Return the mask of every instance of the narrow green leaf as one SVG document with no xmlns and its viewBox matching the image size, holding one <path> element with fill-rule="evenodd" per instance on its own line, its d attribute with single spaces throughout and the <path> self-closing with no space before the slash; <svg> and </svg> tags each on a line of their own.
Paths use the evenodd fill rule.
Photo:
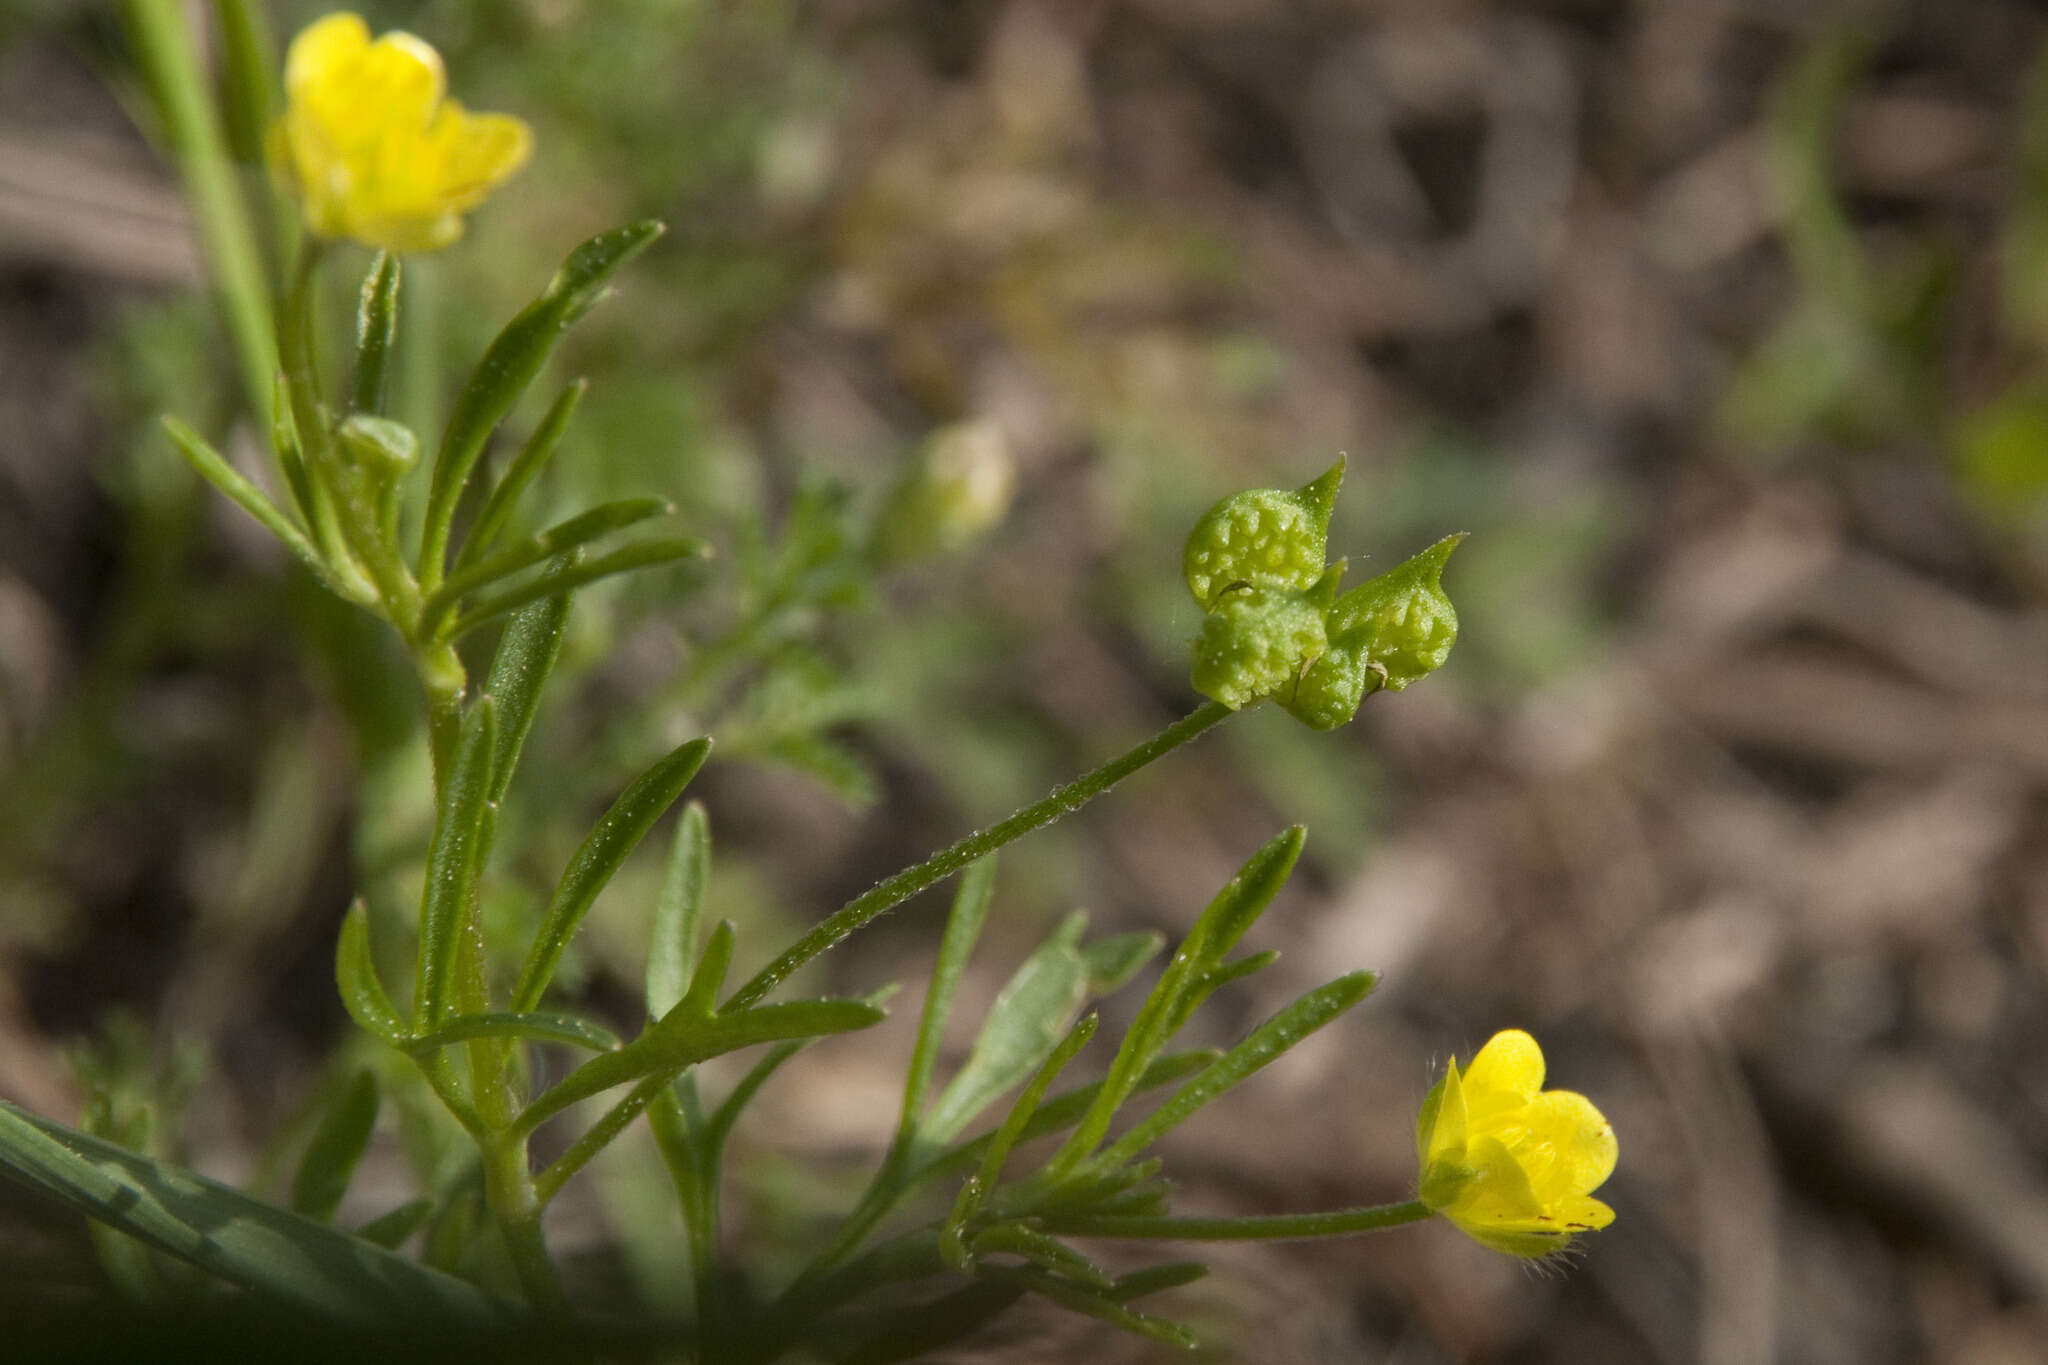
<svg viewBox="0 0 2048 1365">
<path fill-rule="evenodd" d="M 507 523 L 519 497 L 550 461 L 575 411 L 588 388 L 588 381 L 578 378 L 563 389 L 498 482 L 494 485 L 466 535 L 456 560 L 458 570 L 472 564 L 486 554 Z"/>
<path fill-rule="evenodd" d="M 701 766 L 712 745 L 707 737 L 681 745 L 631 784 L 589 834 L 564 871 L 521 972 L 513 997 L 514 1011 L 530 1011 L 537 1006 L 571 937 L 592 903 L 652 824 L 669 808 Z"/>
<path fill-rule="evenodd" d="M 409 1035 L 376 973 L 370 941 L 367 906 L 359 897 L 351 906 L 344 919 L 337 943 L 336 978 L 343 1004 L 353 1020 L 366 1031 L 395 1046 L 402 1045 Z"/>
<path fill-rule="evenodd" d="M 398 327 L 397 301 L 401 278 L 399 257 L 387 251 L 379 251 L 361 287 L 357 317 L 357 346 L 351 404 L 356 413 L 375 414 L 382 413 L 387 365 Z"/>
<path fill-rule="evenodd" d="M 195 471 L 258 521 L 284 544 L 322 583 L 337 594 L 355 600 L 304 533 L 253 484 L 232 467 L 223 456 L 191 428 L 173 416 L 165 415 L 161 422 L 176 447 Z"/>
<path fill-rule="evenodd" d="M 991 854 L 969 865 L 963 872 L 951 907 L 927 993 L 906 1080 L 898 1139 L 899 1145 L 907 1143 L 915 1131 L 935 1069 L 952 1001 L 984 924 L 992 896 L 997 858 Z"/>
<path fill-rule="evenodd" d="M 533 1101 L 513 1124 L 513 1134 L 528 1132 L 569 1106 L 613 1087 L 655 1076 L 670 1077 L 699 1062 L 756 1044 L 817 1037 L 871 1027 L 885 1017 L 883 1010 L 862 1000 L 826 999 L 765 1006 L 707 1018 L 678 1007 L 619 1051 L 590 1059 Z"/>
<path fill-rule="evenodd" d="M 710 551 L 705 542 L 692 537 L 656 538 L 626 546 L 592 560 L 572 562 L 563 568 L 558 577 L 536 579 L 485 598 L 474 604 L 443 632 L 448 640 L 458 639 L 482 625 L 538 599 L 580 587 L 597 580 L 638 569 L 684 560 L 708 558 Z"/>
<path fill-rule="evenodd" d="M 977 1254 L 1016 1254 L 1041 1268 L 1103 1291 L 1113 1291 L 1116 1281 L 1086 1257 L 1051 1236 L 1018 1222 L 1004 1222 L 982 1230 L 973 1238 L 972 1249 Z"/>
<path fill-rule="evenodd" d="M 483 691 L 496 701 L 499 712 L 498 741 L 492 764 L 490 799 L 494 804 L 503 799 L 535 717 L 541 693 L 559 658 L 572 600 L 570 593 L 566 590 L 536 600 L 515 614 L 502 634 Z"/>
<path fill-rule="evenodd" d="M 1200 915 L 1127 1031 L 1092 1107 L 1046 1167 L 1051 1176 L 1070 1170 L 1102 1141 L 1118 1108 L 1129 1098 L 1134 1083 L 1182 1027 L 1202 996 L 1204 979 L 1264 911 L 1292 871 L 1305 839 L 1305 829 L 1294 825 L 1263 845 L 1239 870 Z"/>
<path fill-rule="evenodd" d="M 499 333 L 470 377 L 450 417 L 433 471 L 417 577 L 428 590 L 441 583 L 454 513 L 486 440 L 538 373 L 564 330 L 596 302 L 610 276 L 663 232 L 662 225 L 650 219 L 590 238 L 573 251 L 542 294 Z"/>
<path fill-rule="evenodd" d="M 322 1222 L 330 1221 L 340 1203 L 370 1139 L 381 1100 L 375 1075 L 365 1068 L 353 1074 L 327 1110 L 302 1157 L 291 1186 L 290 1201 L 294 1212 Z"/>
<path fill-rule="evenodd" d="M 987 1266 L 977 1270 L 983 1278 L 1022 1285 L 1064 1307 L 1098 1319 L 1139 1336 L 1184 1350 L 1193 1351 L 1200 1343 L 1187 1329 L 1175 1323 L 1132 1310 L 1102 1291 L 1028 1267 Z"/>
<path fill-rule="evenodd" d="M 623 1044 L 616 1034 L 600 1025 L 568 1014 L 549 1012 L 493 1012 L 459 1017 L 428 1034 L 406 1039 L 405 1050 L 421 1053 L 444 1046 L 486 1037 L 521 1037 L 541 1042 L 555 1042 L 604 1052 L 617 1051 Z"/>
<path fill-rule="evenodd" d="M 426 598 L 421 608 L 419 630 L 424 634 L 434 634 L 444 617 L 464 598 L 554 556 L 561 555 L 648 518 L 671 513 L 674 505 L 657 498 L 637 498 L 614 501 L 575 516 L 456 572 Z"/>
<path fill-rule="evenodd" d="M 669 1012 L 686 992 L 710 866 L 711 848 L 708 818 L 701 802 L 687 802 L 678 823 L 654 912 L 645 977 L 645 1000 L 649 1017 L 658 1019 Z"/>
<path fill-rule="evenodd" d="M 415 1007 L 415 1033 L 427 1033 L 445 1023 L 454 1003 L 451 998 L 461 937 L 473 932 L 478 885 L 485 846 L 492 762 L 496 745 L 496 703 L 488 695 L 477 698 L 464 718 L 455 759 L 443 795 L 429 847 L 422 911 Z"/>
<path fill-rule="evenodd" d="M 990 1104 L 1031 1075 L 1058 1045 L 1087 996 L 1088 974 L 1084 960 L 1072 944 L 1083 922 L 1071 916 L 1053 938 L 1031 955 L 996 997 L 966 1063 L 941 1093 L 919 1128 L 930 1143 L 948 1142 Z"/>
<path fill-rule="evenodd" d="M 1085 946 L 1080 951 L 1087 974 L 1090 993 L 1106 996 L 1122 987 L 1158 953 L 1164 944 L 1164 935 L 1154 931 L 1142 931 L 1113 936 Z"/>
<path fill-rule="evenodd" d="M 277 1303 L 378 1335 L 404 1328 L 505 1328 L 519 1321 L 517 1310 L 465 1284 L 333 1228 L 286 1211 L 189 1171 L 156 1162 L 0 1101 L 0 1171 L 52 1199 L 146 1242 L 160 1250 Z"/>
<path fill-rule="evenodd" d="M 423 1196 L 403 1204 L 357 1229 L 357 1236 L 387 1249 L 394 1249 L 403 1244 L 425 1221 L 435 1207 L 433 1199 Z"/>
<path fill-rule="evenodd" d="M 1107 1296 L 1118 1302 L 1123 1303 L 1197 1282 L 1208 1275 L 1210 1269 L 1200 1262 L 1173 1262 L 1145 1268 L 1118 1277 Z"/>
<path fill-rule="evenodd" d="M 1377 984 L 1375 974 L 1360 970 L 1307 993 L 1276 1013 L 1100 1154 L 1091 1164 L 1107 1167 L 1119 1167 L 1212 1100 L 1229 1090 L 1308 1036 L 1361 1002 Z"/>
<path fill-rule="evenodd" d="M 712 1015 L 717 995 L 729 970 L 736 943 L 736 932 L 731 920 L 721 920 L 714 928 L 683 997 L 671 1013 L 680 1017 L 695 1016 L 708 1018 Z"/>
<path fill-rule="evenodd" d="M 984 1152 L 975 1176 L 969 1182 L 985 1198 L 996 1189 L 1009 1152 L 1022 1135 L 1052 1082 L 1094 1034 L 1099 1024 L 1099 1016 L 1091 1014 L 1077 1022 L 1049 1055 L 1016 1100 Z M 956 1204 L 955 1220 L 960 1217 Z"/>
<path fill-rule="evenodd" d="M 1088 1110 L 1103 1086 L 1099 1081 L 1063 1092 L 1041 1103 L 1017 1141 L 1027 1141 L 1069 1128 Z M 1133 1093 L 1138 1095 L 1185 1078 L 1206 1068 L 1222 1055 L 1210 1048 L 1162 1056 L 1142 1075 Z M 952 1148 L 940 1156 L 918 1167 L 910 1178 L 913 1184 L 976 1166 L 993 1138 L 992 1132 Z"/>
</svg>

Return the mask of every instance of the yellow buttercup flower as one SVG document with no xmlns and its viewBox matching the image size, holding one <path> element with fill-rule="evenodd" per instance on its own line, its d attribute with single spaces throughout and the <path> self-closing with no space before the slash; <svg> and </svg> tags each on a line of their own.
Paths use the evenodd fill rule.
<svg viewBox="0 0 2048 1365">
<path fill-rule="evenodd" d="M 446 247 L 463 233 L 463 214 L 521 167 L 531 151 L 531 132 L 523 121 L 505 114 L 471 114 L 445 95 L 445 72 L 434 48 L 410 34 L 392 31 L 373 41 L 362 18 L 346 11 L 321 18 L 299 33 L 288 48 L 285 73 L 287 108 L 272 132 L 272 153 L 301 200 L 306 227 L 319 238 L 347 238 L 398 253 Z"/>
<path fill-rule="evenodd" d="M 1619 1148 L 1611 1126 L 1591 1102 L 1575 1092 L 1541 1090 L 1546 1070 L 1540 1047 L 1528 1033 L 1510 1029 L 1494 1035 L 1461 1075 L 1455 1059 L 1423 1103 L 1417 1127 L 1421 1201 L 1485 1246 L 1521 1257 L 1541 1257 L 1563 1250 L 1576 1234 L 1606 1227 L 1614 1211 L 1589 1195 L 1613 1172 Z"/>
</svg>

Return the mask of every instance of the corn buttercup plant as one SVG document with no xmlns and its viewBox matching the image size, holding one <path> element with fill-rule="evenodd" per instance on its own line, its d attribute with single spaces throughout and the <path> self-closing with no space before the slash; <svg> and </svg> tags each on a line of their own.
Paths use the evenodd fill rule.
<svg viewBox="0 0 2048 1365">
<path fill-rule="evenodd" d="M 1089 1003 L 1135 979 L 1163 946 L 1152 933 L 1090 938 L 1079 914 L 1060 924 L 995 997 L 961 1066 L 939 1083 L 954 999 L 994 900 L 997 850 L 1062 817 L 1241 710 L 1271 701 L 1318 731 L 1344 725 L 1373 692 L 1403 690 L 1446 662 L 1458 623 L 1440 580 L 1456 536 L 1347 591 L 1326 546 L 1342 461 L 1302 489 L 1243 491 L 1212 508 L 1190 534 L 1182 568 L 1201 615 L 1191 681 L 1208 700 L 1137 747 L 857 895 L 734 986 L 735 924 L 708 921 L 709 816 L 694 802 L 681 811 L 651 914 L 641 1021 L 628 1038 L 553 995 L 565 952 L 600 892 L 708 760 L 711 736 L 683 742 L 627 786 L 569 859 L 514 967 L 488 948 L 480 890 L 518 763 L 581 587 L 625 572 L 703 560 L 707 542 L 666 528 L 673 512 L 653 498 L 611 502 L 521 535 L 517 503 L 554 453 L 583 391 L 570 384 L 501 469 L 479 458 L 565 332 L 662 229 L 640 222 L 587 240 L 491 344 L 457 396 L 422 481 L 423 438 L 385 414 L 407 254 L 449 247 L 469 213 L 528 159 L 532 137 L 516 117 L 471 113 L 447 97 L 440 58 L 420 39 L 331 14 L 290 42 L 276 108 L 260 14 L 222 0 L 223 105 L 214 104 L 181 4 L 130 0 L 127 25 L 207 247 L 253 410 L 268 433 L 275 497 L 176 416 L 164 426 L 189 465 L 266 528 L 323 588 L 389 625 L 417 681 L 431 756 L 433 810 L 409 973 L 388 982 L 362 900 L 342 920 L 334 972 L 346 1011 L 384 1057 L 402 1057 L 467 1145 L 418 1196 L 353 1229 L 334 1223 L 386 1096 L 404 1096 L 388 1066 L 348 1073 L 313 1123 L 285 1208 L 176 1168 L 151 1141 L 152 1102 L 109 1063 L 94 1064 L 86 1133 L 0 1106 L 0 1170 L 87 1214 L 117 1282 L 144 1296 L 225 1281 L 258 1301 L 361 1331 L 597 1331 L 546 1242 L 547 1208 L 598 1153 L 644 1118 L 671 1179 L 695 1292 L 688 1322 L 655 1324 L 655 1346 L 700 1361 L 907 1360 L 964 1336 L 1030 1294 L 1167 1344 L 1193 1345 L 1187 1330 L 1142 1304 L 1205 1273 L 1186 1261 L 1110 1275 L 1078 1244 L 1308 1238 L 1363 1234 L 1441 1214 L 1484 1245 L 1521 1257 L 1548 1257 L 1613 1216 L 1591 1193 L 1614 1167 L 1616 1139 L 1591 1101 L 1543 1087 L 1543 1056 L 1526 1033 L 1500 1033 L 1461 1071 L 1454 1061 L 1420 1110 L 1415 1197 L 1375 1206 L 1225 1219 L 1175 1215 L 1156 1143 L 1180 1124 L 1368 997 L 1375 977 L 1357 970 L 1294 999 L 1225 1050 L 1175 1050 L 1176 1039 L 1209 996 L 1267 967 L 1273 951 L 1237 951 L 1291 873 L 1305 834 L 1293 827 L 1260 846 L 1196 919 L 1090 1082 L 1065 1079 L 1103 1025 Z M 957 883 L 905 1073 L 895 1134 L 862 1192 L 807 1260 L 764 1293 L 731 1294 L 721 1224 L 724 1153 L 750 1102 L 798 1050 L 879 1022 L 888 990 L 859 998 L 777 999 L 790 976 L 894 907 L 949 879 Z M 858 544 L 794 531 L 730 635 L 710 646 L 693 685 L 707 688 L 796 604 L 830 599 L 854 554 L 872 567 L 959 542 L 999 513 L 1010 475 L 990 431 L 962 427 L 934 442 Z M 344 240 L 371 248 L 346 376 L 329 375 L 314 299 Z M 235 141 L 260 148 L 285 198 L 251 204 L 229 153 Z M 712 1094 L 698 1068 L 733 1052 L 753 1059 L 731 1088 Z"/>
</svg>

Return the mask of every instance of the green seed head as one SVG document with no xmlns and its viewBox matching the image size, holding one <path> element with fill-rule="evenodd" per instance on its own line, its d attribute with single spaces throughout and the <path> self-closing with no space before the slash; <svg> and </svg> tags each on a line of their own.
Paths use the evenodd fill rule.
<svg viewBox="0 0 2048 1365">
<path fill-rule="evenodd" d="M 1222 500 L 1199 520 L 1185 544 L 1184 569 L 1190 591 L 1205 611 L 1214 610 L 1225 595 L 1241 584 L 1262 589 L 1306 590 L 1323 576 L 1327 551 L 1327 529 L 1345 464 L 1341 457 L 1324 475 L 1299 490 L 1263 489 L 1242 492 Z"/>
</svg>

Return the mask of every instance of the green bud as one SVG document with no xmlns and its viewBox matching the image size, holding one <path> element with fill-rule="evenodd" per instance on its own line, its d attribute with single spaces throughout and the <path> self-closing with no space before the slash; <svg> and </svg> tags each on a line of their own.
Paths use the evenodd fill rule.
<svg viewBox="0 0 2048 1365">
<path fill-rule="evenodd" d="M 1200 519 L 1189 536 L 1184 553 L 1184 570 L 1189 589 L 1205 611 L 1213 611 L 1239 584 L 1258 589 L 1307 590 L 1324 575 L 1329 521 L 1346 463 L 1342 456 L 1324 475 L 1298 490 L 1262 489 L 1238 493 L 1222 500 Z"/>
<path fill-rule="evenodd" d="M 1315 593 L 1287 589 L 1245 586 L 1226 592 L 1209 613 L 1193 650 L 1192 682 L 1197 691 L 1236 710 L 1262 697 L 1291 692 L 1303 669 L 1327 650 L 1324 617 L 1326 608 Z"/>
<path fill-rule="evenodd" d="M 406 426 L 394 421 L 361 413 L 351 416 L 339 426 L 338 436 L 347 458 L 377 486 L 385 486 L 394 482 L 412 466 L 419 453 L 418 439 Z"/>
</svg>

